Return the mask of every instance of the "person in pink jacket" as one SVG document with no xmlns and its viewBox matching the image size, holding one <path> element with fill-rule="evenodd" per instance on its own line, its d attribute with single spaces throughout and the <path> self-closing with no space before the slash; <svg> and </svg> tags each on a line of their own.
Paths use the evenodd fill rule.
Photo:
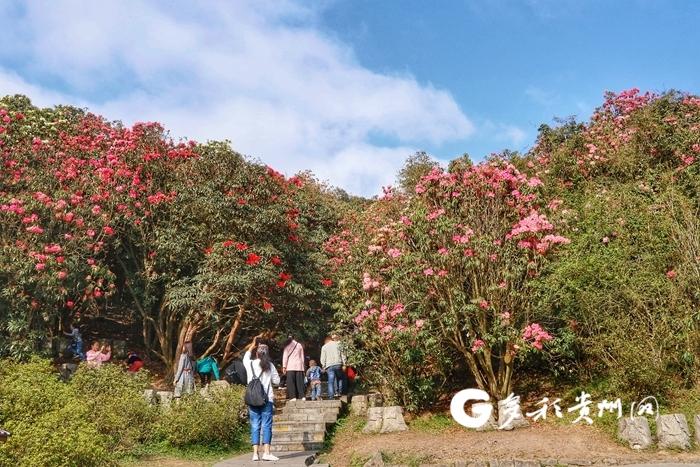
<svg viewBox="0 0 700 467">
<path fill-rule="evenodd" d="M 286 374 L 287 388 L 287 399 L 292 401 L 298 398 L 305 401 L 305 359 L 303 345 L 295 340 L 289 335 L 284 345 L 282 364 L 282 373 Z"/>
<path fill-rule="evenodd" d="M 108 345 L 102 345 L 97 341 L 93 341 L 91 348 L 86 354 L 86 360 L 88 365 L 92 367 L 98 367 L 102 365 L 102 363 L 109 361 L 111 357 L 111 347 Z"/>
</svg>

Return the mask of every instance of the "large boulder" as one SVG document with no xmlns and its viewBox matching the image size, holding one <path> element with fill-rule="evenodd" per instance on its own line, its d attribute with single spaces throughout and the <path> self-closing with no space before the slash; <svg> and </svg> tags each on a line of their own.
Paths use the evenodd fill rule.
<svg viewBox="0 0 700 467">
<path fill-rule="evenodd" d="M 408 428 L 404 420 L 402 407 L 398 406 L 383 407 L 383 421 L 380 433 L 390 433 L 394 432 L 407 431 Z"/>
<path fill-rule="evenodd" d="M 686 450 L 690 448 L 690 433 L 686 418 L 683 414 L 669 414 L 659 416 L 657 423 L 657 435 L 659 448 L 666 449 L 679 449 Z"/>
<path fill-rule="evenodd" d="M 363 429 L 363 433 L 389 433 L 409 430 L 403 418 L 403 409 L 399 406 L 391 406 L 389 407 L 372 407 L 367 410 L 367 423 Z"/>
<path fill-rule="evenodd" d="M 370 407 L 367 412 L 367 423 L 363 429 L 363 433 L 377 433 L 381 430 L 383 421 L 383 407 Z"/>
<path fill-rule="evenodd" d="M 627 417 L 619 418 L 618 425 L 618 434 L 619 438 L 627 442 L 632 449 L 645 449 L 651 446 L 653 442 L 653 440 L 648 422 L 645 417 L 635 417 L 631 418 Z"/>
</svg>

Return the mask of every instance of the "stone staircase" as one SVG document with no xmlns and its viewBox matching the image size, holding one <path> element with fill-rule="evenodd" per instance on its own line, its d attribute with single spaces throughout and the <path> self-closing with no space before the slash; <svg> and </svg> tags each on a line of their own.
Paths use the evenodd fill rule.
<svg viewBox="0 0 700 467">
<path fill-rule="evenodd" d="M 343 402 L 339 400 L 303 401 L 299 400 L 293 401 L 286 401 L 282 400 L 275 402 L 276 409 L 273 421 L 272 433 L 273 431 L 271 450 L 276 452 L 293 451 L 316 451 L 323 448 L 327 427 L 335 424 L 343 407 Z"/>
</svg>

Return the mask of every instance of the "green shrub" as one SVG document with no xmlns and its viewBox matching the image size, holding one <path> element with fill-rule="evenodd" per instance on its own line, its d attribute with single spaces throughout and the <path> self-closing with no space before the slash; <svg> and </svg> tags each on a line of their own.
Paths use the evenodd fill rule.
<svg viewBox="0 0 700 467">
<path fill-rule="evenodd" d="M 147 372 L 129 373 L 119 366 L 110 364 L 97 368 L 81 366 L 72 379 L 71 386 L 89 409 L 87 417 L 97 428 L 99 432 L 108 437 L 110 441 L 110 448 L 119 454 L 131 451 L 137 444 L 152 439 L 154 428 L 157 421 L 158 411 L 157 407 L 149 405 L 142 395 L 148 384 L 149 377 Z"/>
<path fill-rule="evenodd" d="M 11 421 L 5 426 L 13 433 L 8 442 L 0 446 L 0 465 L 33 466 L 101 466 L 111 464 L 113 459 L 108 450 L 108 439 L 97 431 L 97 427 L 88 420 L 88 411 L 85 405 L 76 400 L 69 400 L 64 407 L 41 415 L 32 421 Z"/>
<path fill-rule="evenodd" d="M 5 423 L 9 420 L 32 422 L 45 413 L 56 410 L 71 398 L 71 390 L 59 380 L 57 372 L 47 360 L 33 359 L 29 363 L 20 364 L 7 360 L 0 365 L 0 424 Z"/>
<path fill-rule="evenodd" d="M 196 444 L 227 448 L 239 446 L 244 438 L 247 425 L 241 417 L 245 407 L 243 400 L 243 388 L 235 386 L 224 390 L 212 391 L 209 399 L 197 393 L 183 398 L 178 402 L 173 403 L 170 409 L 163 412 L 160 427 L 160 431 L 170 444 L 177 447 L 183 447 Z"/>
<path fill-rule="evenodd" d="M 0 425 L 13 433 L 7 443 L 0 444 L 0 465 L 37 466 L 54 466 L 73 465 L 88 466 L 109 464 L 113 458 L 108 448 L 108 440 L 89 419 L 90 410 L 83 397 L 75 392 L 71 386 L 60 381 L 55 370 L 48 361 L 35 359 L 24 365 L 3 360 L 0 365 Z"/>
</svg>

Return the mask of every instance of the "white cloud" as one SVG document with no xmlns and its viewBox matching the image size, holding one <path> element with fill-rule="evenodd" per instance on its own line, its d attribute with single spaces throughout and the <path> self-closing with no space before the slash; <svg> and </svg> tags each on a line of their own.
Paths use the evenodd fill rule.
<svg viewBox="0 0 700 467">
<path fill-rule="evenodd" d="M 479 134 L 482 136 L 487 136 L 491 140 L 495 142 L 503 142 L 519 150 L 523 149 L 523 145 L 529 137 L 529 135 L 526 131 L 519 127 L 514 125 L 494 122 L 490 120 L 484 120 L 479 126 Z"/>
<path fill-rule="evenodd" d="M 230 139 L 234 148 L 290 173 L 309 168 L 323 178 L 356 194 L 374 194 L 391 181 L 406 156 L 425 143 L 437 144 L 462 139 L 473 133 L 474 127 L 450 94 L 406 75 L 377 73 L 360 65 L 349 47 L 321 33 L 315 26 L 319 12 L 300 2 L 236 2 L 208 3 L 201 9 L 190 3 L 114 2 L 38 1 L 0 11 L 0 25 L 6 39 L 0 45 L 0 94 L 21 90 L 40 104 L 74 103 L 126 122 L 159 120 L 176 135 L 199 139 Z M 383 136 L 398 143 L 390 148 L 372 144 L 372 136 Z"/>
</svg>

